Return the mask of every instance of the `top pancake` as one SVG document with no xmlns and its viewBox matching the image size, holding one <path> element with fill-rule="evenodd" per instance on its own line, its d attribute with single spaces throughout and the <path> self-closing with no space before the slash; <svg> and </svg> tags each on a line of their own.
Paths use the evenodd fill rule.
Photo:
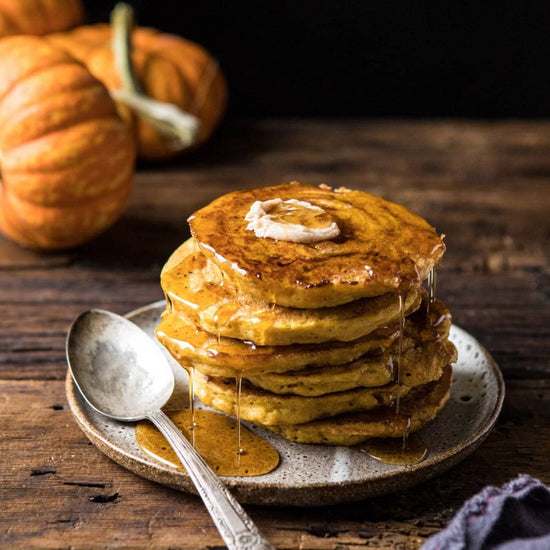
<svg viewBox="0 0 550 550">
<path fill-rule="evenodd" d="M 295 183 L 230 193 L 217 199 L 191 216 L 189 222 L 192 234 L 205 255 L 217 264 L 236 286 L 256 298 L 288 307 L 303 308 L 316 308 L 340 305 L 360 298 L 377 296 L 390 292 L 405 292 L 425 279 L 432 268 L 438 264 L 445 250 L 443 241 L 425 220 L 399 205 L 365 193 L 344 188 L 333 190 L 325 186 L 318 187 Z M 247 226 L 246 215 L 255 201 L 266 201 L 276 198 L 301 200 L 322 208 L 338 226 L 341 233 L 334 239 L 308 244 L 258 237 Z"/>
</svg>

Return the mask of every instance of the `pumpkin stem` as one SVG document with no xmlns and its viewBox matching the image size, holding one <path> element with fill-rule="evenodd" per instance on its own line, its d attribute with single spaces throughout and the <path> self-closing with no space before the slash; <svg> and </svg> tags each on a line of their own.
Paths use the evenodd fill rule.
<svg viewBox="0 0 550 550">
<path fill-rule="evenodd" d="M 176 150 L 181 150 L 187 148 L 195 142 L 200 123 L 197 117 L 185 112 L 174 104 L 158 101 L 148 96 L 143 92 L 135 73 L 131 55 L 132 51 L 132 29 L 134 25 L 133 7 L 123 2 L 119 2 L 114 8 L 111 14 L 112 40 L 112 47 L 116 66 L 123 88 L 119 90 L 109 90 L 115 100 L 125 104 L 133 109 L 150 124 L 170 140 Z"/>
</svg>

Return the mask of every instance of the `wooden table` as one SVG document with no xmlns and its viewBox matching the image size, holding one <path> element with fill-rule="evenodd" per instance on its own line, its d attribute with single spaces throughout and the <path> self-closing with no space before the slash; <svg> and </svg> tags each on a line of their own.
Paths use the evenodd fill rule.
<svg viewBox="0 0 550 550">
<path fill-rule="evenodd" d="M 139 167 L 130 206 L 116 226 L 87 246 L 66 253 L 42 254 L 26 251 L 0 237 L 0 546 L 11 548 L 220 548 L 223 544 L 199 499 L 142 479 L 107 459 L 90 443 L 74 422 L 65 398 L 65 337 L 72 319 L 82 311 L 96 306 L 123 313 L 162 298 L 158 272 L 171 251 L 188 236 L 187 215 L 226 191 L 294 180 L 363 189 L 403 204 L 427 218 L 446 238 L 448 250 L 438 277 L 438 294 L 451 308 L 456 323 L 475 336 L 495 358 L 504 373 L 507 391 L 503 412 L 493 432 L 475 453 L 444 475 L 404 492 L 349 504 L 301 509 L 246 506 L 250 515 L 277 548 L 418 548 L 426 538 L 442 529 L 464 501 L 487 484 L 499 485 L 523 472 L 550 483 L 550 122 L 356 121 L 261 120 L 257 121 L 228 121 L 213 141 L 197 153 L 167 165 Z"/>
</svg>

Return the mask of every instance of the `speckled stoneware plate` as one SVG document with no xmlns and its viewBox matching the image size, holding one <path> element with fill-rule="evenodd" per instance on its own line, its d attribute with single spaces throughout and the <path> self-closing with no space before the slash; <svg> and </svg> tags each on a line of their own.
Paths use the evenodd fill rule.
<svg viewBox="0 0 550 550">
<path fill-rule="evenodd" d="M 297 444 L 288 441 L 264 429 L 245 424 L 253 431 L 262 435 L 276 447 L 280 454 L 280 465 L 269 474 L 255 477 L 225 477 L 224 481 L 241 502 L 268 505 L 320 505 L 357 500 L 406 488 L 439 474 L 453 466 L 475 450 L 484 440 L 493 426 L 501 409 L 504 393 L 504 384 L 499 368 L 491 357 L 473 337 L 454 325 L 450 337 L 458 349 L 458 361 L 455 365 L 451 398 L 441 413 L 432 424 L 421 432 L 428 449 L 428 456 L 421 463 L 408 467 L 384 464 L 353 448 Z M 141 451 L 135 441 L 135 425 L 117 422 L 97 413 L 87 405 L 68 374 L 66 388 L 69 405 L 80 427 L 92 442 L 106 455 L 126 468 L 143 477 L 180 490 L 196 493 L 186 472 L 165 465 L 154 460 Z M 143 329 L 154 339 L 154 332 L 165 302 L 157 302 L 128 313 L 127 317 Z M 185 372 L 167 355 L 176 375 L 176 390 L 167 408 L 179 408 L 187 399 L 187 385 Z"/>
</svg>

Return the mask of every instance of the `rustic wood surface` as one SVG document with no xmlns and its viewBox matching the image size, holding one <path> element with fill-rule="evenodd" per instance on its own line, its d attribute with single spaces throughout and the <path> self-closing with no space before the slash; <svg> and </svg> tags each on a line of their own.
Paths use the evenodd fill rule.
<svg viewBox="0 0 550 550">
<path fill-rule="evenodd" d="M 419 548 L 426 538 L 442 529 L 464 501 L 487 484 L 499 485 L 523 472 L 550 484 L 550 122 L 358 121 L 261 120 L 230 121 L 204 149 L 166 166 L 139 166 L 131 204 L 117 225 L 90 244 L 67 253 L 42 254 L 22 249 L 0 236 L 0 546 L 8 548 L 123 548 L 182 549 L 219 548 L 224 546 L 199 499 L 144 480 L 112 462 L 90 444 L 73 419 L 64 394 L 66 332 L 74 316 L 95 306 L 123 313 L 161 298 L 159 270 L 170 253 L 188 234 L 186 219 L 193 211 L 226 191 L 294 180 L 363 189 L 401 203 L 427 218 L 446 238 L 448 250 L 438 277 L 438 295 L 450 306 L 456 323 L 471 333 L 489 350 L 502 369 L 508 387 L 503 412 L 493 432 L 478 450 L 452 470 L 409 491 L 354 503 L 303 509 L 246 506 L 248 512 L 278 549 Z"/>
</svg>

